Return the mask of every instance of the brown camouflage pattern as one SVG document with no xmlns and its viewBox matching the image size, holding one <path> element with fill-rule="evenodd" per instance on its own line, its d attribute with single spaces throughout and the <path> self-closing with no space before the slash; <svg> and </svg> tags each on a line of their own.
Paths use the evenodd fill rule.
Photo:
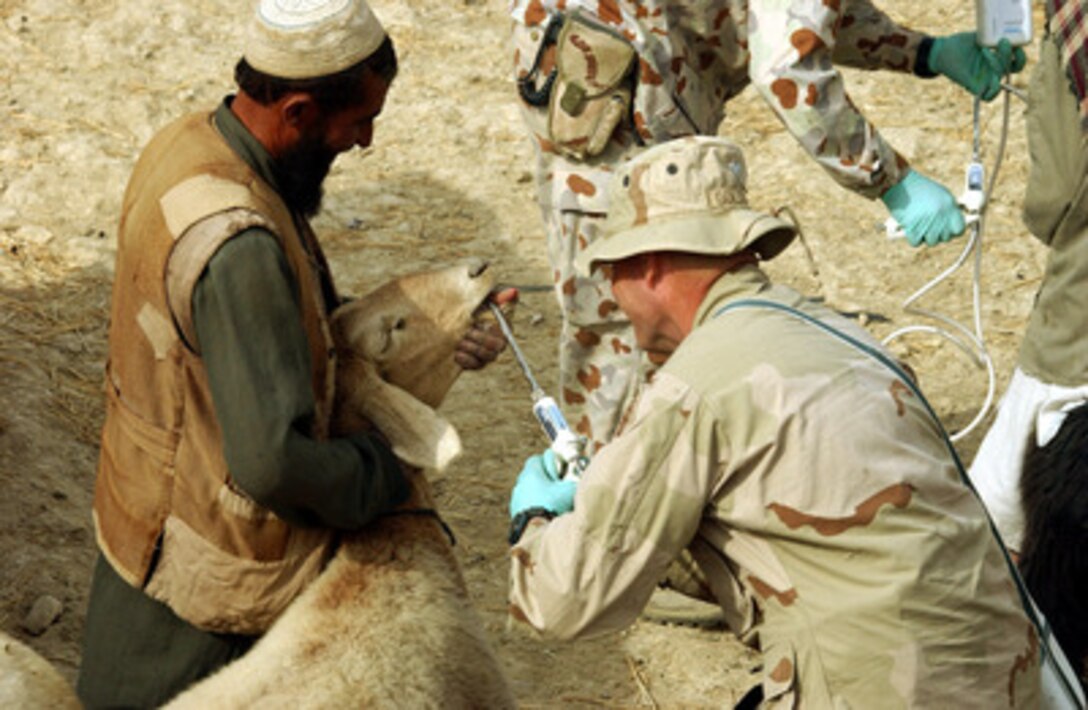
<svg viewBox="0 0 1088 710">
<path fill-rule="evenodd" d="M 753 82 L 788 129 L 824 169 L 843 186 L 873 199 L 899 180 L 907 165 L 851 103 L 836 65 L 910 72 L 922 35 L 898 26 L 866 0 L 782 0 L 759 2 L 737 0 L 512 0 L 514 69 L 516 78 L 528 75 L 550 13 L 579 10 L 630 40 L 638 55 L 638 83 L 632 106 L 632 125 L 624 124 L 599 156 L 578 162 L 559 156 L 547 135 L 547 110 L 522 103 L 523 116 L 536 146 L 538 198 L 542 211 L 556 292 L 564 317 L 559 350 L 560 401 L 574 427 L 591 439 L 593 450 L 611 437 L 624 402 L 631 396 L 646 365 L 637 352 L 630 326 L 612 298 L 609 283 L 598 274 L 580 278 L 573 268 L 573 255 L 595 240 L 607 209 L 606 186 L 613 168 L 648 146 L 691 134 L 715 135 L 729 99 Z M 550 71 L 555 59 L 546 55 L 540 74 Z"/>
<path fill-rule="evenodd" d="M 881 348 L 864 330 L 784 287 L 771 286 L 759 268 L 748 265 L 716 282 L 695 317 L 696 327 L 642 391 L 622 432 L 596 455 L 580 481 L 573 512 L 530 528 L 512 552 L 510 600 L 513 616 L 551 637 L 572 638 L 620 630 L 635 620 L 669 566 L 686 548 L 735 633 L 762 650 L 766 707 L 863 708 L 1038 708 L 1039 652 L 1034 627 L 1023 612 L 1009 569 L 977 497 L 962 483 L 938 427 L 917 397 L 875 358 L 790 315 L 764 309 L 742 309 L 713 316 L 726 302 L 754 296 L 795 307 L 874 347 Z"/>
</svg>

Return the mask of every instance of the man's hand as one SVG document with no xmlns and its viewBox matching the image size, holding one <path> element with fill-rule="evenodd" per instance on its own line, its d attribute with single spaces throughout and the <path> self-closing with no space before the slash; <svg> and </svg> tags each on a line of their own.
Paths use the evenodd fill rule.
<svg viewBox="0 0 1088 710">
<path fill-rule="evenodd" d="M 1023 48 L 1012 46 L 1008 39 L 1001 39 L 996 48 L 984 47 L 977 44 L 976 32 L 964 32 L 934 39 L 928 58 L 928 67 L 931 72 L 944 75 L 970 92 L 988 102 L 998 95 L 1002 78 L 1006 74 L 1020 72 L 1027 62 Z"/>
<path fill-rule="evenodd" d="M 948 241 L 964 232 L 965 224 L 962 212 L 954 196 L 942 185 L 910 169 L 899 183 L 887 190 L 881 198 L 891 214 L 902 227 L 910 244 L 916 247 L 923 243 L 931 246 Z"/>
<path fill-rule="evenodd" d="M 509 511 L 512 518 L 519 513 L 534 508 L 545 510 L 555 515 L 559 515 L 570 512 L 573 508 L 574 497 L 577 486 L 574 480 L 560 480 L 557 460 L 554 453 L 549 449 L 543 453 L 529 457 L 519 475 L 511 495 Z"/>
<path fill-rule="evenodd" d="M 506 341 L 497 324 L 491 323 L 486 325 L 477 320 L 458 343 L 454 356 L 455 362 L 464 370 L 478 370 L 495 360 L 506 347 Z M 508 288 L 491 295 L 489 300 L 499 305 L 516 302 L 519 293 L 513 288 Z"/>
</svg>

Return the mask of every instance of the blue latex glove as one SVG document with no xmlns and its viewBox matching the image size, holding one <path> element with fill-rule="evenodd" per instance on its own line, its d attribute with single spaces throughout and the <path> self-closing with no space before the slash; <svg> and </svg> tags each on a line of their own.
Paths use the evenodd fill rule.
<svg viewBox="0 0 1088 710">
<path fill-rule="evenodd" d="M 999 94 L 1002 77 L 1007 74 L 1021 71 L 1027 62 L 1023 48 L 1012 46 L 1008 39 L 1001 39 L 996 48 L 978 46 L 976 32 L 964 32 L 934 39 L 928 58 L 927 64 L 931 72 L 944 75 L 970 92 L 988 102 Z"/>
<path fill-rule="evenodd" d="M 923 242 L 930 246 L 947 241 L 963 233 L 965 228 L 964 218 L 955 198 L 944 186 L 910 169 L 901 181 L 886 191 L 881 198 L 891 214 L 902 227 L 911 246 L 917 247 Z"/>
<path fill-rule="evenodd" d="M 554 453 L 550 449 L 541 454 L 529 457 L 518 477 L 510 498 L 510 513 L 511 517 L 524 510 L 535 507 L 541 507 L 558 515 L 570 512 L 573 508 L 573 504 L 577 483 L 573 480 L 560 480 L 557 461 Z"/>
</svg>

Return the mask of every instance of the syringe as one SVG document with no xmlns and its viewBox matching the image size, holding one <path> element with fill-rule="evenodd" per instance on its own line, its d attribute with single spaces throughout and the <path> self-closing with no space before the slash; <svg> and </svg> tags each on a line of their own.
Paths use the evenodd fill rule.
<svg viewBox="0 0 1088 710">
<path fill-rule="evenodd" d="M 583 454 L 584 440 L 570 429 L 555 400 L 544 392 L 535 379 L 530 369 L 526 358 L 520 349 L 502 312 L 496 303 L 488 303 L 503 333 L 531 389 L 532 411 L 551 443 L 550 447 L 562 464 L 561 478 L 573 477 L 576 481 L 588 464 L 588 458 Z"/>
</svg>

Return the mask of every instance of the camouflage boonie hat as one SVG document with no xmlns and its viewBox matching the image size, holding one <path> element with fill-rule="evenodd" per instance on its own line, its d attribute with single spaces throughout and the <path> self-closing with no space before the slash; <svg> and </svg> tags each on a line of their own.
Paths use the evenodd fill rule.
<svg viewBox="0 0 1088 710">
<path fill-rule="evenodd" d="M 615 261 L 643 252 L 672 251 L 725 256 L 750 246 L 766 261 L 785 249 L 797 234 L 794 225 L 769 214 L 750 209 L 746 196 L 746 166 L 741 149 L 729 140 L 718 137 L 695 136 L 673 140 L 645 151 L 621 167 L 611 179 L 608 190 L 609 210 L 600 237 L 576 258 L 576 268 L 586 274 L 600 261 Z"/>
</svg>

